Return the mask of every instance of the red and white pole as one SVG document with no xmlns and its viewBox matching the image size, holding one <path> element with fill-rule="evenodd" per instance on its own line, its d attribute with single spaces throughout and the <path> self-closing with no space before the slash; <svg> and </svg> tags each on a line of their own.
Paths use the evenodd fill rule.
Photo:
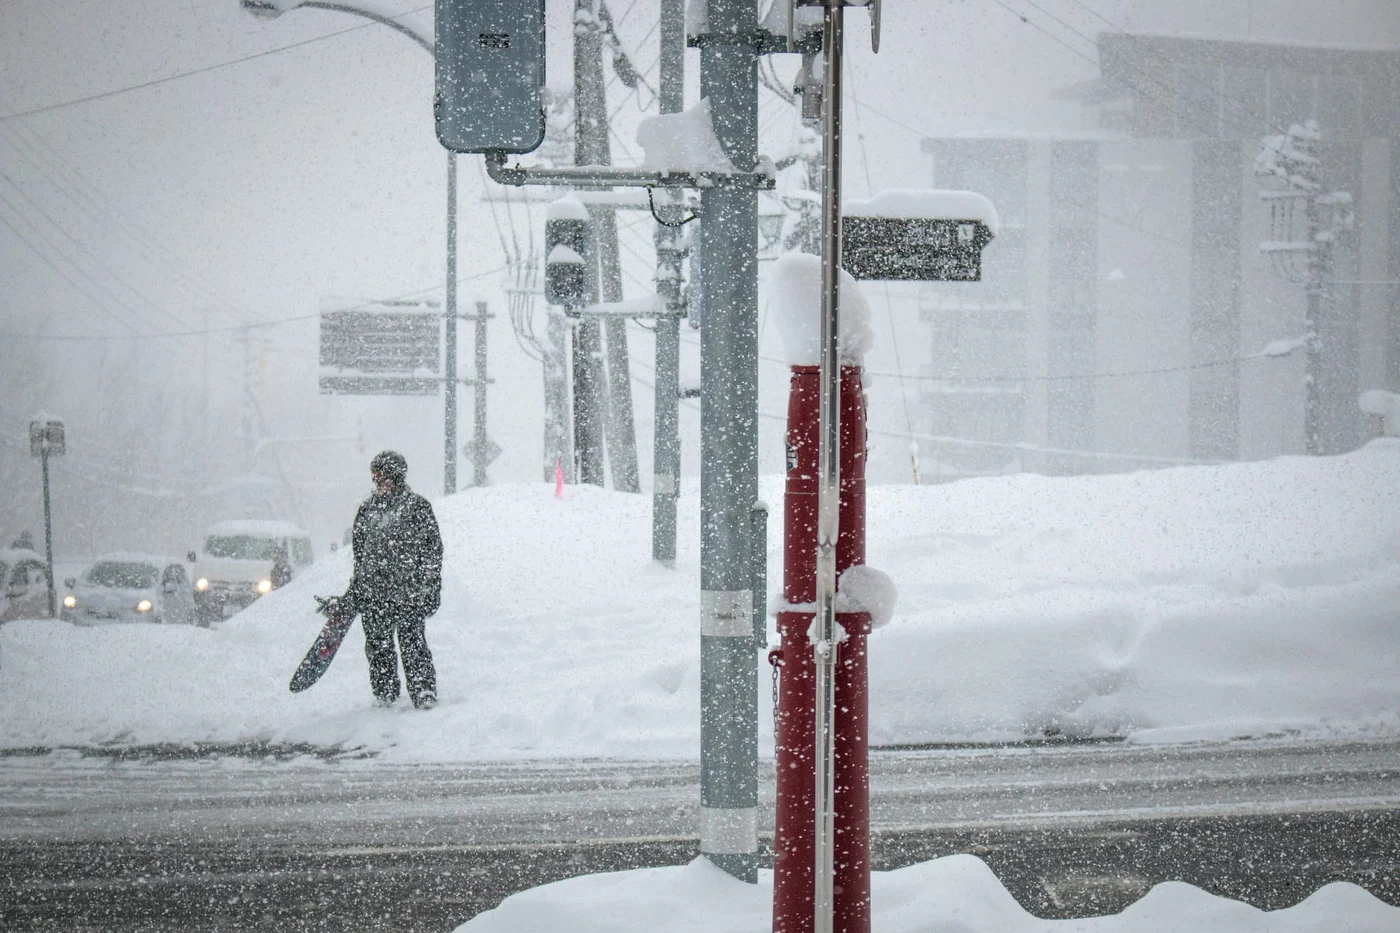
<svg viewBox="0 0 1400 933">
<path fill-rule="evenodd" d="M 788 469 L 786 479 L 784 523 L 784 600 L 791 608 L 776 615 L 782 645 L 769 657 L 780 669 L 778 707 L 775 714 L 776 792 L 773 933 L 810 933 L 814 930 L 815 860 L 816 671 L 810 635 L 815 622 L 820 428 L 818 416 L 821 392 L 819 366 L 793 366 L 787 426 Z M 830 725 L 835 733 L 835 801 L 832 900 L 833 930 L 843 933 L 869 933 L 870 917 L 867 636 L 872 623 L 868 612 L 838 612 L 835 619 L 846 635 L 839 645 L 835 673 L 835 716 Z M 840 461 L 839 534 L 836 544 L 836 574 L 865 561 L 865 490 L 866 412 L 860 367 L 840 367 Z"/>
</svg>

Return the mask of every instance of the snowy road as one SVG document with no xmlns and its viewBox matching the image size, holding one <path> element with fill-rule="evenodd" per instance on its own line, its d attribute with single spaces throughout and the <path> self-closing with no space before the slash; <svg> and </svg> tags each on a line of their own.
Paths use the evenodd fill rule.
<svg viewBox="0 0 1400 933">
<path fill-rule="evenodd" d="M 684 861 L 694 855 L 698 768 L 693 763 L 549 762 L 495 766 L 387 766 L 368 761 L 128 761 L 62 752 L 0 760 L 0 886 L 0 925 L 7 929 L 157 929 L 176 921 L 183 929 L 447 929 L 516 889 L 581 872 Z M 1044 915 L 1078 915 L 1120 909 L 1157 881 L 1176 878 L 1267 907 L 1287 906 L 1329 879 L 1354 880 L 1393 904 L 1400 899 L 1400 744 L 1235 744 L 1150 747 L 1121 745 L 885 751 L 874 755 L 872 784 L 876 868 L 888 868 L 959 850 L 979 854 L 1030 909 Z M 771 826 L 771 770 L 762 787 Z"/>
</svg>

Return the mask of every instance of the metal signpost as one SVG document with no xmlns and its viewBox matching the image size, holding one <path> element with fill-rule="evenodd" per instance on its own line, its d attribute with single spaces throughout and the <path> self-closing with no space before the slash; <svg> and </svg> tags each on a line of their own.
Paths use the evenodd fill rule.
<svg viewBox="0 0 1400 933">
<path fill-rule="evenodd" d="M 702 263 L 708 311 L 702 328 L 701 627 L 701 852 L 725 871 L 751 883 L 757 879 L 757 706 L 755 637 L 757 565 L 766 560 L 766 545 L 756 539 L 763 523 L 757 500 L 757 322 L 756 191 L 774 187 L 773 173 L 760 167 L 757 155 L 757 56 L 771 37 L 758 28 L 754 0 L 708 0 L 706 27 L 690 41 L 700 49 L 702 95 L 710 100 L 716 137 L 737 170 L 703 171 L 633 169 L 584 165 L 564 168 L 507 165 L 508 152 L 521 151 L 518 128 L 539 111 L 513 90 L 501 93 L 498 108 L 483 105 L 472 137 L 444 130 L 445 99 L 439 100 L 439 139 L 453 151 L 485 152 L 488 173 L 497 183 L 515 185 L 630 186 L 701 189 L 701 219 L 706 229 Z M 537 62 L 518 60 L 507 69 L 508 56 L 438 54 L 438 91 L 493 88 L 544 72 L 542 43 Z M 439 35 L 464 36 L 469 45 L 474 33 L 445 24 L 452 16 L 473 25 L 476 14 L 465 0 L 437 0 Z M 496 52 L 504 51 L 505 42 L 490 40 Z M 520 15 L 534 4 L 519 0 Z M 488 32 L 475 33 L 478 44 Z M 482 5 L 497 10 L 501 2 Z"/>
<path fill-rule="evenodd" d="M 844 933 L 865 933 L 869 927 L 869 905 L 851 899 L 868 899 L 868 819 L 865 787 L 841 787 L 851 811 L 845 819 L 862 819 L 864 827 L 849 827 L 843 861 L 864 863 L 843 868 L 865 872 L 865 885 L 848 880 L 839 892 L 835 886 L 837 772 L 845 785 L 865 781 L 865 668 L 859 633 L 848 631 L 844 649 L 835 611 L 841 507 L 849 506 L 852 526 L 840 542 L 847 563 L 864 561 L 863 458 L 849 455 L 849 502 L 843 503 L 842 405 L 849 405 L 858 427 L 863 429 L 858 367 L 843 375 L 840 354 L 840 286 L 845 247 L 850 249 L 850 275 L 874 280 L 980 280 L 980 254 L 993 232 L 980 219 L 966 220 L 936 216 L 859 217 L 843 222 L 841 190 L 841 123 L 844 8 L 865 5 L 871 14 L 873 51 L 879 52 L 880 0 L 789 0 L 786 18 L 789 51 L 815 52 L 797 39 L 804 6 L 822 10 L 821 115 L 822 119 L 821 294 L 814 568 L 815 611 L 810 635 L 812 667 L 812 813 L 809 838 L 802 827 L 788 825 L 790 802 L 778 800 L 779 824 L 775 833 L 775 862 L 804 849 L 802 838 L 812 839 L 812 910 L 805 916 L 791 915 L 792 893 L 803 885 L 800 867 L 775 873 L 774 930 L 834 933 L 839 899 Z M 786 545 L 792 570 L 805 564 L 811 552 L 791 536 Z M 798 768 L 805 750 L 786 748 L 779 741 L 779 767 Z M 800 667 L 785 651 L 799 651 L 801 639 L 785 640 L 780 655 L 794 674 Z M 801 735 L 804 727 L 789 719 L 799 711 L 779 711 L 788 735 Z M 816 81 L 804 81 L 804 113 L 810 109 Z M 849 694 L 838 709 L 836 692 L 843 673 Z M 810 524 L 796 529 L 789 520 L 788 535 L 810 533 Z M 785 580 L 785 589 L 803 590 L 803 580 Z M 785 683 L 782 696 L 800 695 L 803 691 Z M 795 374 L 793 410 L 801 408 Z M 838 653 L 853 652 L 838 669 Z M 864 852 L 856 851 L 858 838 L 867 840 Z M 846 444 L 861 444 L 861 437 L 847 436 Z M 804 74 L 811 76 L 811 61 L 804 61 Z M 837 761 L 837 747 L 843 748 L 845 760 Z M 847 733 L 837 737 L 838 721 Z"/>
<path fill-rule="evenodd" d="M 45 553 L 47 568 L 47 602 L 50 619 L 57 615 L 53 557 L 49 465 L 49 457 L 65 454 L 65 426 L 62 420 L 40 415 L 30 423 L 30 441 L 31 455 L 41 459 L 42 469 L 43 501 L 45 532 Z"/>
<path fill-rule="evenodd" d="M 444 407 L 444 484 L 447 495 L 456 492 L 457 452 L 457 300 L 457 176 L 456 153 L 449 150 L 447 165 L 447 196 L 445 293 L 446 305 L 444 312 L 447 348 L 445 358 Z M 379 9 L 373 3 L 339 2 L 335 0 L 240 0 L 241 7 L 259 18 L 273 19 L 293 9 L 318 9 L 358 16 L 387 27 L 409 38 L 436 59 L 436 43 L 432 35 L 402 22 L 401 18 Z M 482 49 L 482 53 L 491 53 L 489 39 Z M 437 21 L 441 23 L 443 6 L 439 5 Z M 480 100 L 494 100 L 493 95 L 480 95 Z M 541 13 L 540 37 L 542 44 L 543 30 Z M 539 84 L 543 83 L 542 65 Z M 376 391 L 361 394 L 381 394 Z"/>
<path fill-rule="evenodd" d="M 839 352 L 841 232 L 840 223 L 841 169 L 840 129 L 845 0 L 824 0 L 823 75 L 822 104 L 823 108 L 822 295 L 820 330 L 818 507 L 816 578 L 816 629 L 813 647 L 815 670 L 815 768 L 814 933 L 831 933 L 834 919 L 833 868 L 835 800 L 834 771 L 835 671 L 838 647 L 835 633 L 836 541 L 839 533 L 840 437 Z"/>
</svg>

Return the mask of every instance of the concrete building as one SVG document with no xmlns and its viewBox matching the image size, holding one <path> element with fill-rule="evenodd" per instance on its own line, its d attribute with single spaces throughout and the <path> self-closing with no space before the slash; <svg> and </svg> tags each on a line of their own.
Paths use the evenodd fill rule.
<svg viewBox="0 0 1400 933">
<path fill-rule="evenodd" d="M 934 456 L 961 472 L 1093 472 L 1183 461 L 1251 459 L 1303 452 L 1305 294 L 1298 257 L 1260 252 L 1261 242 L 1301 239 L 1301 212 L 1288 213 L 1259 195 L 1271 183 L 1254 175 L 1261 138 L 1313 118 L 1324 133 L 1319 151 L 1325 187 L 1352 193 L 1355 223 L 1338 236 L 1318 333 L 1323 359 L 1323 452 L 1353 450 L 1374 428 L 1356 406 L 1357 394 L 1367 388 L 1400 386 L 1400 50 L 1318 47 L 1108 33 L 1099 38 L 1101 77 L 1059 94 L 1083 105 L 1089 131 L 1073 136 L 928 139 L 935 187 L 972 189 L 991 197 L 1002 217 L 1001 233 L 985 253 L 983 283 L 929 285 L 920 296 L 920 318 L 931 326 L 932 364 L 922 375 L 926 433 L 982 440 L 988 447 L 940 447 Z"/>
</svg>

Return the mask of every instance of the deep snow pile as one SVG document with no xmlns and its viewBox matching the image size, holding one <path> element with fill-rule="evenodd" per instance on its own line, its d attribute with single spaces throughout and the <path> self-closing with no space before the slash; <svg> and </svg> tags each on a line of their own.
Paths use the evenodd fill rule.
<svg viewBox="0 0 1400 933">
<path fill-rule="evenodd" d="M 897 582 L 900 601 L 892 621 L 871 636 L 871 729 L 874 743 L 1021 738 L 1054 732 L 1168 741 L 1274 734 L 1334 737 L 1400 735 L 1400 441 L 1382 439 L 1351 455 L 1077 478 L 1000 477 L 935 487 L 871 487 L 868 557 Z M 427 629 L 439 670 L 441 705 L 430 713 L 372 708 L 358 624 L 323 681 L 303 695 L 288 693 L 288 678 L 321 626 L 310 597 L 342 592 L 349 574 L 348 555 L 324 560 L 303 577 L 213 629 L 135 625 L 83 628 L 39 620 L 0 627 L 0 746 L 261 740 L 361 746 L 394 759 L 449 760 L 568 756 L 693 757 L 698 754 L 698 501 L 683 497 L 677 568 L 669 571 L 650 562 L 650 498 L 571 486 L 562 501 L 541 484 L 476 489 L 437 503 L 448 555 L 443 607 Z M 777 521 L 769 543 L 771 586 L 780 584 L 781 536 Z M 760 745 L 771 751 L 771 711 L 761 702 Z M 767 502 L 782 502 L 775 478 L 763 490 Z M 760 664 L 760 696 L 767 696 L 767 664 Z"/>
<path fill-rule="evenodd" d="M 893 871 L 872 873 L 872 927 L 882 933 L 1178 933 L 1193 931 L 1218 933 L 1391 933 L 1400 927 L 1400 908 L 1388 905 L 1353 883 L 1327 884 L 1294 907 L 1267 913 L 1239 902 L 1217 897 L 1190 885 L 1173 882 L 1160 884 L 1120 914 L 1074 920 L 1044 920 L 1024 911 L 981 859 L 957 854 Z M 758 885 L 743 884 L 699 857 L 689 865 L 582 876 L 522 892 L 457 928 L 459 933 L 513 933 L 527 929 L 536 933 L 767 933 L 771 928 L 772 871 L 761 871 Z"/>
</svg>

